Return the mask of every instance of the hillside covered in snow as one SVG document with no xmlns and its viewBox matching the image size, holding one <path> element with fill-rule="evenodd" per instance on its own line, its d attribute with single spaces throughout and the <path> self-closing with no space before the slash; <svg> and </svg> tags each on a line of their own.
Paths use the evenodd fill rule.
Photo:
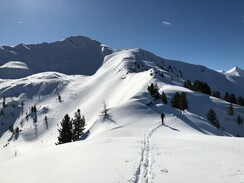
<svg viewBox="0 0 244 183">
<path fill-rule="evenodd" d="M 237 120 L 244 118 L 244 109 L 242 101 L 244 94 L 244 71 L 237 67 L 225 72 L 218 72 L 200 65 L 194 65 L 184 62 L 164 59 L 142 49 L 113 49 L 89 38 L 79 36 L 52 43 L 33 44 L 21 44 L 14 47 L 0 46 L 0 182 L 18 183 L 23 182 L 28 183 L 77 182 L 131 182 L 135 183 L 144 182 L 199 182 L 203 183 L 230 182 L 244 182 L 244 165 L 243 161 L 244 147 L 244 125 L 242 120 Z M 79 141 L 57 145 L 60 123 L 65 114 L 73 116 L 79 108 L 86 121 L 85 132 Z M 171 102 L 177 92 L 186 94 L 188 107 L 184 110 L 173 107 Z M 159 94 L 165 93 L 167 99 L 167 103 L 153 97 L 147 89 L 152 84 L 157 85 Z M 207 115 L 211 108 L 215 111 L 219 124 L 219 129 L 209 121 Z M 203 93 L 201 87 L 197 89 L 197 83 L 206 83 L 211 90 L 211 94 Z M 106 103 L 108 116 L 105 120 L 101 114 Z M 163 112 L 166 117 L 163 126 L 160 116 Z M 192 87 L 186 87 L 187 80 L 191 83 Z M 229 113 L 230 104 L 233 108 L 233 113 Z M 32 111 L 34 105 L 37 112 Z"/>
</svg>

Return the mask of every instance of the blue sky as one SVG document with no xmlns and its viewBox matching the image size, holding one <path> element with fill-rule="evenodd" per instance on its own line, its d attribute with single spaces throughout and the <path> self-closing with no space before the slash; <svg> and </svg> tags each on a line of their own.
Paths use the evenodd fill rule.
<svg viewBox="0 0 244 183">
<path fill-rule="evenodd" d="M 0 45 L 16 45 L 20 43 L 36 43 L 56 41 L 72 35 L 83 35 L 99 41 L 114 48 L 142 48 L 152 52 L 164 58 L 180 60 L 191 63 L 205 65 L 210 68 L 227 70 L 234 66 L 244 69 L 244 0 L 0 0 Z"/>
</svg>

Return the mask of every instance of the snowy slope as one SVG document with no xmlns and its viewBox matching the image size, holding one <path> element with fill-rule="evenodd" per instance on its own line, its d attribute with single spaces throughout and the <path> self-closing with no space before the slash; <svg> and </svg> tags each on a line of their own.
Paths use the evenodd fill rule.
<svg viewBox="0 0 244 183">
<path fill-rule="evenodd" d="M 234 67 L 228 71 L 226 71 L 226 74 L 239 77 L 244 77 L 244 70 L 241 69 L 237 67 Z"/>
<path fill-rule="evenodd" d="M 0 182 L 16 183 L 21 182 L 65 182 L 126 182 L 211 182 L 244 182 L 244 166 L 243 162 L 244 144 L 244 139 L 233 137 L 237 135 L 244 136 L 244 125 L 238 125 L 236 121 L 237 115 L 244 115 L 244 108 L 234 104 L 235 115 L 231 117 L 226 114 L 226 109 L 229 104 L 225 101 L 186 89 L 182 86 L 184 81 L 188 79 L 193 80 L 198 79 L 210 83 L 211 87 L 216 87 L 222 93 L 227 90 L 239 94 L 244 93 L 241 83 L 240 77 L 234 77 L 226 73 L 219 73 L 201 66 L 197 66 L 181 62 L 162 59 L 146 51 L 139 49 L 108 50 L 101 61 L 102 65 L 93 76 L 71 75 L 66 75 L 74 71 L 70 67 L 66 68 L 66 74 L 57 72 L 43 72 L 16 79 L 0 79 L 0 96 L 5 96 L 8 107 L 3 109 L 4 113 L 0 118 L 3 124 L 0 129 L 1 134 L 0 143 L 1 148 L 0 153 Z M 86 118 L 86 135 L 78 142 L 55 146 L 57 138 L 61 120 L 66 113 L 72 116 L 79 107 Z M 172 108 L 169 102 L 176 91 L 188 93 L 189 109 L 184 111 Z M 147 86 L 152 82 L 158 84 L 160 92 L 164 91 L 167 95 L 169 103 L 165 105 L 158 101 L 153 101 L 147 90 Z M 221 125 L 220 130 L 214 127 L 206 120 L 206 114 L 211 107 L 215 110 Z M 103 121 L 100 114 L 103 102 L 109 107 L 110 121 Z M 27 120 L 26 115 L 34 104 L 37 108 L 37 124 L 33 123 L 32 114 Z M 22 130 L 18 136 L 13 136 L 8 130 L 9 125 L 18 126 Z M 161 126 L 160 115 L 163 111 L 166 115 L 166 124 Z M 13 68 L 20 64 L 5 64 Z M 58 95 L 62 97 L 62 102 L 58 102 Z M 32 66 L 24 62 L 29 70 Z M 43 119 L 48 116 L 48 123 Z M 220 79 L 215 83 L 214 77 Z M 89 47 L 91 54 L 93 49 Z M 93 65 L 92 61 L 87 65 Z"/>
<path fill-rule="evenodd" d="M 0 77 L 3 78 L 13 79 L 18 78 L 24 77 L 30 74 L 31 74 L 31 73 L 28 67 L 24 62 L 16 61 L 10 61 L 4 64 L 5 65 L 0 66 Z"/>
</svg>

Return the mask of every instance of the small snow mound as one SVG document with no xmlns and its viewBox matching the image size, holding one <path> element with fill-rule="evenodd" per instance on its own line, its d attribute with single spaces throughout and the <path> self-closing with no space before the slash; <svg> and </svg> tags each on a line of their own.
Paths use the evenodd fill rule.
<svg viewBox="0 0 244 183">
<path fill-rule="evenodd" d="M 219 73 L 225 73 L 225 71 L 223 70 L 215 70 Z"/>
<path fill-rule="evenodd" d="M 17 61 L 10 61 L 1 66 L 0 67 L 0 68 L 4 69 L 2 68 L 15 69 L 22 69 L 29 70 L 28 66 L 23 62 Z"/>
<path fill-rule="evenodd" d="M 244 70 L 241 69 L 237 67 L 235 67 L 226 72 L 226 74 L 233 76 L 235 76 L 244 77 Z"/>
</svg>

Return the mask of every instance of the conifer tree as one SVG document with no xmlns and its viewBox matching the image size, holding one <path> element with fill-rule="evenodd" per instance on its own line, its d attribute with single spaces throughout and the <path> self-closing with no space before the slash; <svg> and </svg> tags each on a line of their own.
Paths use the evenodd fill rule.
<svg viewBox="0 0 244 183">
<path fill-rule="evenodd" d="M 171 101 L 171 106 L 175 108 L 179 108 L 180 98 L 180 93 L 178 92 L 176 92 Z"/>
<path fill-rule="evenodd" d="M 239 125 L 243 123 L 243 120 L 241 116 L 239 115 L 238 114 L 237 121 L 237 122 Z"/>
<path fill-rule="evenodd" d="M 224 100 L 229 102 L 230 100 L 230 96 L 228 92 L 226 92 L 224 96 Z"/>
<path fill-rule="evenodd" d="M 202 82 L 202 88 L 201 92 L 208 95 L 211 95 L 212 92 L 211 89 L 208 84 L 204 82 L 203 84 Z"/>
<path fill-rule="evenodd" d="M 218 91 L 213 91 L 213 96 L 217 98 L 220 98 L 221 96 L 220 92 Z"/>
<path fill-rule="evenodd" d="M 190 80 L 188 80 L 184 82 L 184 87 L 192 90 L 192 84 Z"/>
<path fill-rule="evenodd" d="M 219 129 L 220 127 L 220 125 L 215 112 L 213 109 L 210 109 L 207 114 L 207 118 L 209 122 L 210 121 L 215 127 Z"/>
<path fill-rule="evenodd" d="M 244 106 L 244 98 L 240 96 L 237 98 L 237 104 L 241 106 Z"/>
<path fill-rule="evenodd" d="M 4 95 L 3 100 L 3 108 L 7 107 L 6 103 L 6 99 Z"/>
<path fill-rule="evenodd" d="M 235 115 L 234 114 L 233 106 L 231 102 L 227 108 L 227 114 L 231 116 Z"/>
<path fill-rule="evenodd" d="M 70 142 L 71 142 L 73 138 L 72 127 L 72 123 L 70 118 L 68 114 L 66 114 L 62 120 L 61 124 L 61 128 L 57 131 L 59 131 L 58 143 L 57 141 L 56 145 L 65 143 Z"/>
<path fill-rule="evenodd" d="M 236 98 L 235 94 L 231 93 L 229 97 L 229 102 L 236 104 Z"/>
<path fill-rule="evenodd" d="M 78 109 L 76 113 L 75 111 L 74 118 L 72 121 L 73 123 L 73 141 L 75 141 L 79 140 L 79 138 L 85 133 L 83 132 L 85 128 L 84 129 L 85 124 L 85 120 L 84 116 L 81 116 L 80 111 L 80 109 Z"/>
<path fill-rule="evenodd" d="M 195 92 L 196 91 L 201 92 L 202 90 L 202 82 L 198 80 L 195 80 L 193 84 L 193 88 Z"/>
<path fill-rule="evenodd" d="M 187 97 L 185 92 L 182 92 L 181 94 L 178 92 L 177 91 L 171 101 L 171 106 L 175 108 L 177 108 L 181 110 L 189 109 L 188 108 L 188 104 Z"/>
<path fill-rule="evenodd" d="M 160 96 L 161 101 L 165 104 L 167 104 L 167 97 L 165 93 L 163 91 L 162 94 Z"/>
<path fill-rule="evenodd" d="M 178 108 L 182 110 L 188 109 L 188 104 L 187 97 L 185 92 L 182 92 L 180 96 L 179 107 Z"/>
<path fill-rule="evenodd" d="M 159 100 L 160 98 L 159 89 L 156 83 L 155 86 L 152 82 L 150 86 L 147 87 L 149 88 L 147 88 L 152 97 L 156 100 Z"/>
</svg>

